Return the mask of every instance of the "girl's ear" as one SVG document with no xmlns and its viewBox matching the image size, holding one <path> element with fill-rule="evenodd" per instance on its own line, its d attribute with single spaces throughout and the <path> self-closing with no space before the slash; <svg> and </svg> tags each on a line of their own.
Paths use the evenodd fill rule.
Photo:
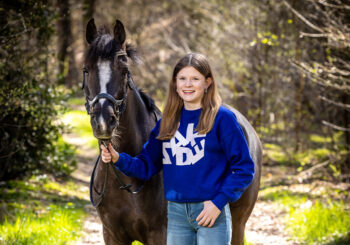
<svg viewBox="0 0 350 245">
<path fill-rule="evenodd" d="M 206 79 L 207 87 L 208 89 L 212 83 L 212 81 L 213 81 L 211 77 L 209 77 Z"/>
</svg>

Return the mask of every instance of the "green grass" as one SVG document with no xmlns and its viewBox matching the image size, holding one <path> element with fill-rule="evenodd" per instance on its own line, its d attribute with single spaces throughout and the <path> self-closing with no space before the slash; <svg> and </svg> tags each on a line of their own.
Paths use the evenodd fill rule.
<svg viewBox="0 0 350 245">
<path fill-rule="evenodd" d="M 268 200 L 279 203 L 280 204 L 284 207 L 287 208 L 291 207 L 295 207 L 307 201 L 308 199 L 308 195 L 303 193 L 300 193 L 292 192 L 288 190 L 284 190 L 279 187 L 272 187 L 264 190 L 260 192 L 262 194 L 259 194 L 262 201 L 263 200 Z"/>
<path fill-rule="evenodd" d="M 80 106 L 85 104 L 85 97 L 81 96 L 83 97 L 71 97 L 68 101 L 67 103 L 70 105 L 75 106 Z"/>
<path fill-rule="evenodd" d="M 143 243 L 136 241 L 135 241 L 131 244 L 134 245 L 143 245 Z"/>
<path fill-rule="evenodd" d="M 71 131 L 80 137 L 83 142 L 87 145 L 92 148 L 96 148 L 98 147 L 98 143 L 97 139 L 93 136 L 93 133 L 92 128 L 90 122 L 90 116 L 84 111 L 76 110 L 72 110 L 70 111 L 69 111 L 63 115 L 62 119 L 65 125 L 67 125 L 71 127 Z"/>
<path fill-rule="evenodd" d="M 320 203 L 322 202 L 317 201 L 312 205 L 312 201 L 308 201 L 302 208 L 291 208 L 286 218 L 287 229 L 296 239 L 304 244 L 336 244 L 336 241 L 342 240 L 342 238 L 349 238 L 350 233 L 350 212 L 347 210 L 342 202 L 334 202 L 329 201 L 327 205 Z M 350 242 L 350 239 L 347 241 Z"/>
<path fill-rule="evenodd" d="M 4 200 L 0 214 L 1 218 L 0 223 L 0 244 L 17 244 L 21 245 L 38 244 L 69 244 L 73 241 L 79 238 L 82 227 L 83 220 L 86 216 L 84 209 L 85 205 L 89 204 L 87 189 L 83 189 L 72 181 L 60 183 L 51 180 L 46 176 L 38 176 L 24 181 L 10 181 L 0 187 L 0 199 Z"/>
<path fill-rule="evenodd" d="M 260 191 L 260 200 L 269 200 L 281 204 L 281 208 L 286 211 L 285 222 L 287 230 L 293 238 L 301 244 L 349 244 L 350 240 L 350 217 L 349 206 L 345 207 L 344 203 L 333 198 L 332 201 L 328 200 L 327 204 L 321 201 L 325 199 L 321 192 L 317 197 L 306 191 L 305 193 L 299 192 L 293 192 L 280 187 L 265 188 L 267 189 Z M 338 197 L 343 196 L 345 193 L 334 193 L 331 195 Z"/>
<path fill-rule="evenodd" d="M 1 243 L 7 244 L 26 245 L 67 244 L 79 238 L 79 233 L 81 230 L 81 218 L 84 217 L 84 211 L 80 208 L 75 207 L 74 203 L 68 203 L 64 206 L 51 205 L 42 213 L 34 213 L 30 210 L 14 214 L 17 218 L 14 220 L 9 220 L 6 218 L 4 223 L 0 227 Z"/>
</svg>

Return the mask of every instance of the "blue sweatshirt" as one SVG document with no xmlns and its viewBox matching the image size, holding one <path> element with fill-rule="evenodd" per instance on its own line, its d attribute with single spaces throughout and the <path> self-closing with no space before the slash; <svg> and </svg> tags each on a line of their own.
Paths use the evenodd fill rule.
<svg viewBox="0 0 350 245">
<path fill-rule="evenodd" d="M 171 140 L 159 140 L 155 138 L 159 135 L 160 119 L 150 134 L 149 140 L 145 143 L 141 152 L 138 156 L 132 157 L 125 153 L 120 153 L 120 157 L 114 165 L 121 171 L 128 176 L 137 177 L 137 178 L 147 180 L 163 169 L 163 175 L 165 198 L 170 201 L 179 202 L 199 202 L 210 200 L 221 210 L 228 202 L 234 202 L 238 200 L 244 191 L 250 184 L 254 176 L 254 165 L 249 152 L 248 146 L 241 128 L 233 112 L 226 108 L 221 106 L 216 117 L 212 130 L 206 134 L 201 135 L 194 130 L 198 123 L 202 109 L 189 111 L 183 107 L 179 127 L 174 136 Z"/>
</svg>

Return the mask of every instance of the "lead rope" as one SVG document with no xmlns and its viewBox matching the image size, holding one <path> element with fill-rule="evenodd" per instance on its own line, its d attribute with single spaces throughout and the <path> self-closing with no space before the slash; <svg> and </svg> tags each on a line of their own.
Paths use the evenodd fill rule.
<svg viewBox="0 0 350 245">
<path fill-rule="evenodd" d="M 108 174 L 109 164 L 112 164 L 112 166 L 113 172 L 116 178 L 120 185 L 119 189 L 124 190 L 132 194 L 136 194 L 141 190 L 144 185 L 144 182 L 134 191 L 131 190 L 132 185 L 130 184 L 125 184 L 121 178 L 117 171 L 113 165 L 113 162 L 111 160 L 109 163 L 105 163 L 107 164 L 105 173 L 105 177 L 103 186 L 102 191 L 103 192 L 99 193 L 98 192 L 94 186 L 94 179 L 95 171 L 96 169 L 100 159 L 100 155 L 99 155 L 96 160 L 94 168 L 91 175 L 90 184 L 90 200 L 93 206 L 97 208 L 101 203 L 106 192 L 107 188 L 106 189 L 107 184 Z M 97 201 L 95 205 L 93 197 L 93 191 L 95 191 L 97 195 L 96 201 Z M 104 141 L 103 144 L 105 145 Z"/>
<path fill-rule="evenodd" d="M 99 155 L 96 160 L 93 171 L 92 172 L 90 180 L 90 200 L 92 204 L 94 207 L 98 207 L 102 201 L 106 190 L 106 186 L 108 175 L 108 167 L 106 167 L 105 179 L 104 182 L 103 186 L 102 191 L 103 192 L 99 193 L 98 192 L 94 186 L 94 177 L 96 168 L 99 162 L 100 156 L 101 155 Z M 96 204 L 94 203 L 93 194 L 93 190 L 96 192 L 97 196 L 97 202 Z"/>
</svg>

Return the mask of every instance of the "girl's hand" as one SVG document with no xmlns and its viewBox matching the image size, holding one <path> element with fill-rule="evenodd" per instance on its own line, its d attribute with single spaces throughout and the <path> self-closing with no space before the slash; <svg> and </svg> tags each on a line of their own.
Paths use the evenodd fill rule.
<svg viewBox="0 0 350 245">
<path fill-rule="evenodd" d="M 108 150 L 102 143 L 101 146 L 101 157 L 103 162 L 108 163 L 112 161 L 114 163 L 118 161 L 119 157 L 119 153 L 112 147 L 111 143 L 108 144 Z"/>
<path fill-rule="evenodd" d="M 209 200 L 204 202 L 204 207 L 201 213 L 200 213 L 196 219 L 196 221 L 199 223 L 197 224 L 203 226 L 207 226 L 210 228 L 213 226 L 218 216 L 220 215 L 221 211 L 217 208 L 213 202 Z"/>
</svg>

